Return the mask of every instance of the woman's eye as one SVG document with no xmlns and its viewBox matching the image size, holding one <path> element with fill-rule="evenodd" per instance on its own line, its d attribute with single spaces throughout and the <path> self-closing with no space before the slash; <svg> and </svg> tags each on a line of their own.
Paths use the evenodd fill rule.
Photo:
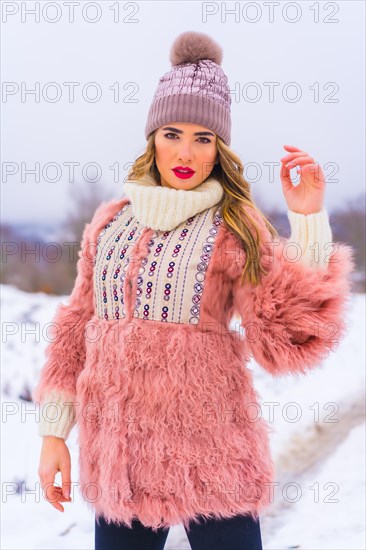
<svg viewBox="0 0 366 550">
<path fill-rule="evenodd" d="M 211 140 L 205 137 L 201 137 L 197 139 L 200 140 L 207 140 L 203 142 L 200 143 L 210 143 L 211 141 Z M 173 139 L 167 136 L 177 136 L 177 134 L 170 132 L 166 134 L 165 133 L 165 137 L 169 138 L 167 139 Z"/>
</svg>

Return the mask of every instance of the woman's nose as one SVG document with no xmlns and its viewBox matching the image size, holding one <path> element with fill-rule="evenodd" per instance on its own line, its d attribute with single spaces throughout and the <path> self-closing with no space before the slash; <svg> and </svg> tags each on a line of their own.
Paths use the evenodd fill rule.
<svg viewBox="0 0 366 550">
<path fill-rule="evenodd" d="M 185 146 L 181 148 L 181 149 L 179 152 L 179 159 L 183 162 L 190 162 L 192 159 L 192 155 L 189 147 Z"/>
</svg>

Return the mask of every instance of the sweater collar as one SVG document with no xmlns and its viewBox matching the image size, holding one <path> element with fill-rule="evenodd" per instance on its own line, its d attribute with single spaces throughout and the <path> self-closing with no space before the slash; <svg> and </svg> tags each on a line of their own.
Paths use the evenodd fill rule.
<svg viewBox="0 0 366 550">
<path fill-rule="evenodd" d="M 124 191 L 131 203 L 133 213 L 142 224 L 156 230 L 169 231 L 176 227 L 189 218 L 217 204 L 221 199 L 224 192 L 220 181 L 213 177 L 209 177 L 197 187 L 191 190 L 179 190 L 172 188 L 164 187 L 158 184 L 151 174 L 147 174 L 138 180 L 127 180 L 124 184 Z"/>
</svg>

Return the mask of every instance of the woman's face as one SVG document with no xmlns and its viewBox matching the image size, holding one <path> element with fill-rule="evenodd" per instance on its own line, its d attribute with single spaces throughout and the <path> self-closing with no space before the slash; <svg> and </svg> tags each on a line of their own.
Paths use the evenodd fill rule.
<svg viewBox="0 0 366 550">
<path fill-rule="evenodd" d="M 155 161 L 161 177 L 161 185 L 166 187 L 189 190 L 193 189 L 202 183 L 210 174 L 218 157 L 217 150 L 216 137 L 215 133 L 204 127 L 199 125 L 188 123 L 179 123 L 173 122 L 159 127 L 155 135 Z M 174 169 L 179 168 L 190 170 L 190 177 L 184 176 Z"/>
</svg>

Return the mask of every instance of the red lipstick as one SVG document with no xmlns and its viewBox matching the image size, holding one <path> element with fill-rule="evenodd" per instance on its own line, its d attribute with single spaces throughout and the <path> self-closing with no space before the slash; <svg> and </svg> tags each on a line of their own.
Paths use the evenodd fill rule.
<svg viewBox="0 0 366 550">
<path fill-rule="evenodd" d="M 188 167 L 178 166 L 172 169 L 173 172 L 178 178 L 183 179 L 187 179 L 191 177 L 195 174 L 195 171 Z"/>
</svg>

